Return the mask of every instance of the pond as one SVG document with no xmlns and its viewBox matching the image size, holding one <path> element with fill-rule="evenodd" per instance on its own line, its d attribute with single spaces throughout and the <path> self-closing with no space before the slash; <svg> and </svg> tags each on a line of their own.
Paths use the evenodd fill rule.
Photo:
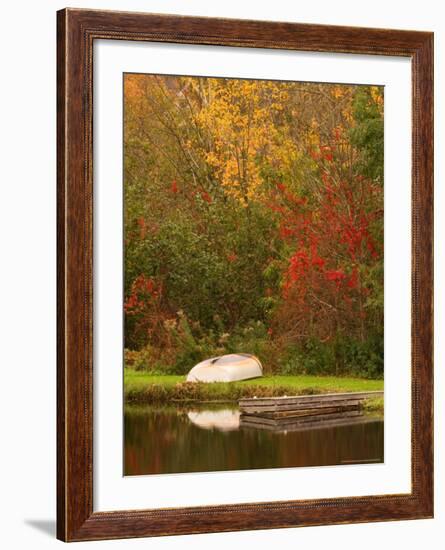
<svg viewBox="0 0 445 550">
<path fill-rule="evenodd" d="M 270 430 L 253 427 L 244 427 L 237 407 L 229 404 L 214 406 L 175 406 L 127 405 L 125 409 L 124 426 L 125 432 L 124 475 L 135 475 L 238 470 L 248 469 L 335 465 L 357 463 L 383 462 L 383 418 L 365 416 L 349 425 L 332 426 L 297 429 Z"/>
</svg>

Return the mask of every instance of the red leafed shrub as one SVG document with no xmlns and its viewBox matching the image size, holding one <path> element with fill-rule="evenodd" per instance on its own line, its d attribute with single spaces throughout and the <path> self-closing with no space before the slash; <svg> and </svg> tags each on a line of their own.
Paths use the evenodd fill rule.
<svg viewBox="0 0 445 550">
<path fill-rule="evenodd" d="M 161 343 L 166 338 L 167 332 L 164 325 L 168 317 L 162 305 L 163 300 L 162 285 L 158 283 L 152 278 L 141 274 L 133 281 L 130 294 L 126 299 L 124 303 L 124 309 L 127 319 L 133 326 L 133 330 L 135 337 L 144 340 L 148 339 L 154 343 Z"/>
<path fill-rule="evenodd" d="M 209 193 L 205 191 L 201 191 L 201 193 L 200 194 L 202 199 L 206 202 L 210 204 L 211 202 L 212 204 L 212 199 Z"/>
<path fill-rule="evenodd" d="M 358 337 L 365 338 L 366 301 L 370 292 L 367 281 L 369 270 L 382 256 L 382 244 L 378 245 L 375 235 L 381 236 L 382 218 L 381 197 L 382 189 L 368 179 L 343 173 L 340 162 L 331 163 L 337 153 L 335 147 L 330 146 L 312 150 L 312 157 L 319 162 L 320 176 L 310 203 L 283 184 L 277 184 L 269 205 L 279 218 L 279 236 L 293 251 L 284 265 L 282 277 L 282 303 L 276 312 L 275 323 L 286 326 L 296 336 L 313 336 L 329 338 L 343 328 L 355 331 Z"/>
</svg>

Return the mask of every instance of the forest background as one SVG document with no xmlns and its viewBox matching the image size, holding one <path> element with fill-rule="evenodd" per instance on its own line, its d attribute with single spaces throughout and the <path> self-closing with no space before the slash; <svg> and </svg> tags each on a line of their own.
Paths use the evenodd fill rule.
<svg viewBox="0 0 445 550">
<path fill-rule="evenodd" d="M 266 374 L 356 376 L 367 378 L 383 378 L 383 87 L 369 86 L 128 74 L 124 76 L 124 171 L 125 367 L 153 374 L 184 374 L 201 359 L 232 352 L 253 353 L 260 358 Z"/>
</svg>

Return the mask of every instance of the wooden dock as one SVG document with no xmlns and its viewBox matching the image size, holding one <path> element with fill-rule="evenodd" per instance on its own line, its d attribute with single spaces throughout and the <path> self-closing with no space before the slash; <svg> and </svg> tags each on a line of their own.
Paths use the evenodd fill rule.
<svg viewBox="0 0 445 550">
<path fill-rule="evenodd" d="M 319 409 L 321 414 L 326 413 L 328 409 L 349 410 L 352 408 L 359 408 L 363 401 L 370 398 L 379 397 L 383 397 L 384 391 L 366 392 L 332 393 L 310 395 L 258 398 L 243 398 L 239 400 L 240 413 L 250 414 L 271 413 L 283 413 L 300 411 L 301 414 L 312 414 Z"/>
<path fill-rule="evenodd" d="M 372 392 L 338 393 L 267 398 L 244 398 L 239 401 L 241 415 L 240 420 L 240 426 L 273 430 L 300 430 L 344 425 L 367 421 L 361 410 L 361 406 L 364 400 L 376 397 L 383 397 L 383 391 L 376 391 Z"/>
</svg>

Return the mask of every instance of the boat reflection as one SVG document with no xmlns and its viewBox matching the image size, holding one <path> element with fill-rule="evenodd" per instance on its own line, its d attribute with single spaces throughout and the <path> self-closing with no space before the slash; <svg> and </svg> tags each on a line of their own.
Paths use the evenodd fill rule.
<svg viewBox="0 0 445 550">
<path fill-rule="evenodd" d="M 192 423 L 200 428 L 207 429 L 215 429 L 221 431 L 227 431 L 238 430 L 240 425 L 240 414 L 239 410 L 229 409 L 223 409 L 219 410 L 190 411 L 186 414 Z"/>
</svg>

